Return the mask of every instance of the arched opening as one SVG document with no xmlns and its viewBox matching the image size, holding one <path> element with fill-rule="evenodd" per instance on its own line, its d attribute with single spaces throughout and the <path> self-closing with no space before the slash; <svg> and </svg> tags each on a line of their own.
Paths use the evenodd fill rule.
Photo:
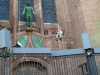
<svg viewBox="0 0 100 75">
<path fill-rule="evenodd" d="M 24 62 L 19 64 L 16 69 L 16 75 L 47 75 L 47 68 L 42 65 L 41 63 L 37 62 L 30 61 L 26 61 Z"/>
<path fill-rule="evenodd" d="M 49 72 L 48 70 L 49 68 L 47 63 L 38 58 L 30 58 L 26 57 L 25 59 L 22 58 L 16 61 L 16 63 L 12 66 L 14 66 L 13 69 L 13 75 L 49 75 L 48 71 Z M 32 61 L 32 59 L 33 59 L 33 60 Z M 21 60 L 21 61 L 20 62 L 20 60 Z M 18 63 L 18 61 L 19 61 L 19 62 Z"/>
</svg>

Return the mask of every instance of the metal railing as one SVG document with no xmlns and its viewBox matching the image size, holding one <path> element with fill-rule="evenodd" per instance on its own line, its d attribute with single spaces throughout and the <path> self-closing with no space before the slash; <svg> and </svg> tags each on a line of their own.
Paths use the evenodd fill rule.
<svg viewBox="0 0 100 75">
<path fill-rule="evenodd" d="M 49 51 L 49 50 L 47 51 L 43 49 L 35 48 L 31 49 L 29 48 L 25 49 L 27 48 L 19 48 L 21 49 L 17 48 L 15 49 L 9 48 L 13 50 L 12 51 L 8 49 L 4 48 L 3 50 L 2 48 L 1 58 L 1 62 L 0 66 L 1 70 L 1 75 L 28 75 L 26 74 L 33 75 L 99 75 L 100 68 L 99 64 L 100 65 L 99 55 L 100 53 L 99 51 L 100 49 L 96 49 L 90 48 L 83 50 L 85 49 L 75 49 L 68 51 L 69 50 L 59 51 Z"/>
</svg>

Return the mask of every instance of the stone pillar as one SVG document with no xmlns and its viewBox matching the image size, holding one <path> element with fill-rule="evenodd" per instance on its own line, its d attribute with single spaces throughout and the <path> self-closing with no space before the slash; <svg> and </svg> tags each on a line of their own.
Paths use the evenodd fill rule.
<svg viewBox="0 0 100 75">
<path fill-rule="evenodd" d="M 65 35 L 64 33 L 65 42 L 66 41 L 68 45 L 65 46 L 71 45 L 70 46 L 70 48 L 78 48 L 82 47 L 81 34 L 83 32 L 86 30 L 85 27 L 84 23 L 84 19 L 81 9 L 80 0 L 56 0 L 57 15 L 58 16 L 57 19 L 58 17 L 58 22 L 64 30 Z"/>
<path fill-rule="evenodd" d="M 12 39 L 13 43 L 13 46 L 17 45 L 16 44 L 16 34 L 17 32 L 16 33 L 17 24 L 16 20 L 17 22 L 16 17 L 16 3 L 17 5 L 16 1 L 18 0 L 10 0 L 10 22 L 12 30 L 12 37 L 13 41 Z"/>
<path fill-rule="evenodd" d="M 57 19 L 60 26 L 64 31 L 64 38 L 67 40 L 64 40 L 68 43 L 67 39 L 70 37 L 72 37 L 72 32 L 71 28 L 72 28 L 70 16 L 68 10 L 68 6 L 65 4 L 67 4 L 66 1 L 68 0 L 55 0 L 56 4 L 56 7 Z M 68 46 L 64 47 L 67 48 L 67 47 Z"/>
<path fill-rule="evenodd" d="M 34 6 L 36 14 L 35 17 L 36 15 L 36 27 L 37 25 L 40 29 L 40 32 L 43 36 L 44 34 L 44 25 L 43 20 L 43 16 L 42 12 L 43 14 L 42 9 L 42 0 L 34 0 Z"/>
</svg>

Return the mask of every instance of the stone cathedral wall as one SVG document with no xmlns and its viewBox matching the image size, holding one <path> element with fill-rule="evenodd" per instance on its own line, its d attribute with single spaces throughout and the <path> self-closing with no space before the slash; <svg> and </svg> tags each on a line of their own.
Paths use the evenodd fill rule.
<svg viewBox="0 0 100 75">
<path fill-rule="evenodd" d="M 90 35 L 90 36 L 92 47 L 100 47 L 100 40 L 99 42 L 100 38 L 99 40 L 100 36 L 100 32 L 99 34 L 100 30 L 100 1 L 98 0 L 90 0 L 84 1 L 86 0 L 80 0 L 81 2 L 82 9 L 85 21 L 85 26 Z"/>
<path fill-rule="evenodd" d="M 55 0 L 56 11 L 57 17 L 57 24 L 59 24 L 61 26 L 65 33 L 64 40 L 65 41 L 68 43 L 66 44 L 64 45 L 67 46 L 67 47 L 63 47 L 65 48 L 69 48 L 67 44 L 70 44 L 70 46 L 69 47 L 74 48 L 78 48 L 82 47 L 81 33 L 86 31 L 87 32 L 90 34 L 91 43 L 93 47 L 100 47 L 100 41 L 99 43 L 100 33 L 99 35 L 100 29 L 100 1 L 98 0 L 87 0 L 89 1 L 81 0 Z M 3 3 L 7 5 L 8 7 L 9 5 L 9 9 L 8 9 L 2 4 L 0 4 L 4 9 L 4 11 L 6 10 L 8 11 L 6 12 L 3 12 L 3 9 L 0 8 L 2 11 L 1 13 L 0 11 L 0 15 L 5 14 L 5 16 L 1 16 L 0 19 L 0 28 L 2 28 L 1 26 L 7 27 L 7 28 L 11 27 L 13 30 L 12 29 L 13 34 L 12 38 L 15 45 L 16 41 L 16 34 L 17 36 L 16 28 L 18 28 L 18 25 L 19 23 L 17 19 L 18 11 L 17 12 L 18 8 L 17 6 L 18 1 L 16 0 L 10 0 L 9 4 L 6 3 L 8 3 L 8 0 L 6 0 Z M 43 26 L 39 26 L 45 24 L 43 22 L 43 8 L 41 7 L 42 3 L 41 5 L 41 0 L 39 0 L 35 1 L 37 0 L 34 1 L 35 5 L 34 6 L 35 10 L 38 14 L 37 20 L 39 20 L 34 24 L 38 24 L 38 27 L 40 27 L 41 31 L 41 34 L 44 30 Z M 9 18 L 9 24 L 7 20 Z M 6 13 L 10 11 L 10 15 L 9 13 Z M 53 26 L 52 22 L 51 25 Z M 9 14 L 9 16 L 6 15 Z M 3 1 L 4 1 L 4 0 L 1 0 Z M 51 13 L 50 15 L 52 15 Z M 69 40 L 71 41 L 68 41 Z M 56 48 L 56 45 L 55 46 Z"/>
</svg>

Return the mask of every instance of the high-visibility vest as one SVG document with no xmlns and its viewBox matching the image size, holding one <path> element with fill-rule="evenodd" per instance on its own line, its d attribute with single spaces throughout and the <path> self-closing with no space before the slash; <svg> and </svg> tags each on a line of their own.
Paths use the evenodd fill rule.
<svg viewBox="0 0 100 75">
<path fill-rule="evenodd" d="M 27 6 L 24 8 L 23 15 L 26 17 L 32 17 L 33 15 L 33 8 L 31 6 Z"/>
</svg>

